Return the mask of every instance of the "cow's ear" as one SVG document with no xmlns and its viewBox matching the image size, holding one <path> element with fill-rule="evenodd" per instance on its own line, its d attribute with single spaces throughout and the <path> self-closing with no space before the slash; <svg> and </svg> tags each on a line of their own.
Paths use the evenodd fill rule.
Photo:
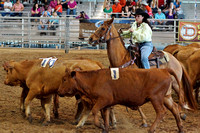
<svg viewBox="0 0 200 133">
<path fill-rule="evenodd" d="M 76 71 L 72 71 L 71 73 L 71 77 L 74 78 L 75 78 L 76 74 Z"/>
<path fill-rule="evenodd" d="M 8 62 L 3 62 L 5 63 L 1 66 L 3 66 L 5 71 L 8 71 L 10 69 L 11 71 L 14 67 L 9 64 Z"/>
</svg>

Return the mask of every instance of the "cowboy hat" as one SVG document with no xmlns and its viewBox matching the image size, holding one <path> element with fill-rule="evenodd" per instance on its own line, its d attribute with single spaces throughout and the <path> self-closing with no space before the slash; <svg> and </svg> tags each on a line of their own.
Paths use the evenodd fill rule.
<svg viewBox="0 0 200 133">
<path fill-rule="evenodd" d="M 139 4 L 143 5 L 142 4 L 146 6 L 148 5 L 146 1 L 143 1 Z"/>
<path fill-rule="evenodd" d="M 140 8 L 136 9 L 136 10 L 135 14 L 132 15 L 141 15 L 145 17 L 145 18 L 149 18 L 149 16 L 145 11 Z"/>
</svg>

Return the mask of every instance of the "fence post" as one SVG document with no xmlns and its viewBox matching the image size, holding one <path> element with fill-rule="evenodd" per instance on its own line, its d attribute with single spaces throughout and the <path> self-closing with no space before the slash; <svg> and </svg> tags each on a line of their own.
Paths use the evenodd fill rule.
<svg viewBox="0 0 200 133">
<path fill-rule="evenodd" d="M 178 21 L 174 19 L 174 45 L 176 42 L 176 27 L 177 29 L 179 28 L 175 26 L 178 26 L 176 24 Z"/>
<path fill-rule="evenodd" d="M 29 16 L 28 21 L 28 38 L 29 44 L 29 48 L 31 48 L 31 37 L 30 39 L 31 35 L 31 18 Z"/>
<path fill-rule="evenodd" d="M 22 48 L 24 48 L 24 18 L 22 18 L 22 41 L 21 39 L 22 43 Z"/>
<path fill-rule="evenodd" d="M 70 49 L 69 44 L 69 33 L 70 35 L 69 30 L 69 25 L 70 21 L 69 23 L 69 17 L 66 17 L 65 22 L 66 20 L 65 33 L 65 53 L 69 53 L 69 47 Z"/>
</svg>

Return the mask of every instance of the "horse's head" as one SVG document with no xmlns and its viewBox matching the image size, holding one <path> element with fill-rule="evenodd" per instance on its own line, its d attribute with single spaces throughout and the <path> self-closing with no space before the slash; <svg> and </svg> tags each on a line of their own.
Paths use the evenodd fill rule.
<svg viewBox="0 0 200 133">
<path fill-rule="evenodd" d="M 101 42 L 105 42 L 110 39 L 109 38 L 110 36 L 108 35 L 111 28 L 111 24 L 113 23 L 114 18 L 111 19 L 106 21 L 104 21 L 104 23 L 90 36 L 89 40 L 89 44 L 95 45 L 100 43 Z"/>
</svg>

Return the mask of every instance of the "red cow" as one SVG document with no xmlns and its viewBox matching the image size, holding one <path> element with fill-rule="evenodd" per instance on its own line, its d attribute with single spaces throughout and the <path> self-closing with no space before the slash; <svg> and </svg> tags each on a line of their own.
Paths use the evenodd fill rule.
<svg viewBox="0 0 200 133">
<path fill-rule="evenodd" d="M 164 116 L 166 112 L 166 108 L 170 110 L 173 114 L 176 120 L 179 132 L 183 132 L 183 128 L 179 113 L 178 106 L 173 100 L 171 96 L 171 87 L 176 81 L 180 84 L 175 73 L 170 69 L 134 69 L 129 68 L 125 69 L 119 69 L 119 75 L 120 75 L 118 80 L 112 80 L 111 73 L 109 69 L 104 69 L 93 71 L 81 71 L 83 72 L 76 71 L 72 71 L 72 72 L 68 69 L 66 69 L 66 73 L 58 90 L 58 94 L 61 96 L 71 96 L 77 93 L 80 93 L 83 99 L 88 101 L 93 105 L 92 112 L 94 116 L 94 122 L 97 127 L 101 127 L 104 132 L 108 132 L 109 124 L 109 113 L 108 108 L 114 105 L 119 104 L 124 105 L 131 108 L 131 109 L 135 109 L 149 101 L 151 102 L 157 114 L 156 119 L 152 125 L 149 131 L 151 133 L 155 131 L 157 124 L 161 121 Z M 104 122 L 105 128 L 100 124 L 99 119 L 97 114 L 100 110 L 104 110 Z"/>
</svg>

